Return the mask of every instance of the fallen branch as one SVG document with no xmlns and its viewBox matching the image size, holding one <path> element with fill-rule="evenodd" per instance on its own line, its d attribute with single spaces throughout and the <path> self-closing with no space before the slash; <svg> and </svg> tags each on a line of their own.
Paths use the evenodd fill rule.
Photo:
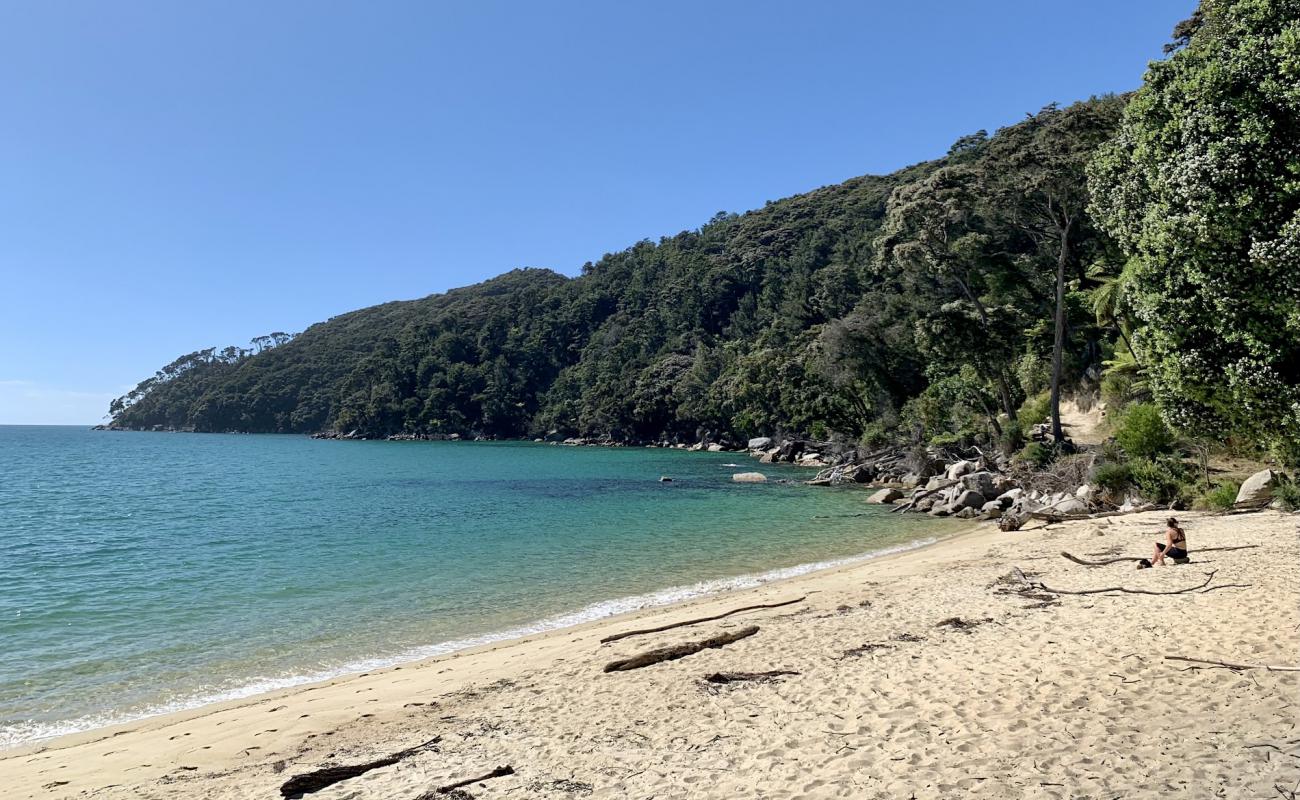
<svg viewBox="0 0 1300 800">
<path fill-rule="evenodd" d="M 773 670 L 764 672 L 718 672 L 705 676 L 704 680 L 709 683 L 720 684 L 726 684 L 747 681 L 767 681 L 778 677 L 798 675 L 802 673 L 790 670 Z"/>
<path fill-rule="evenodd" d="M 1300 672 L 1300 666 L 1278 665 L 1244 664 L 1179 656 L 1173 656 L 1165 655 L 1166 660 L 1185 662 L 1204 665 L 1210 667 L 1224 668 L 1236 671 L 1259 669 L 1274 672 Z"/>
<path fill-rule="evenodd" d="M 1116 586 L 1082 590 L 1062 590 L 1049 587 L 1041 582 L 1030 582 L 1028 586 L 1053 594 L 1076 595 L 1088 595 L 1112 592 L 1131 594 L 1156 595 L 1171 595 L 1195 592 L 1201 590 L 1206 590 L 1218 570 L 1207 573 L 1206 581 L 1201 584 L 1181 589 L 1164 591 L 1139 589 L 1134 589 Z"/>
<path fill-rule="evenodd" d="M 632 657 L 611 662 L 604 667 L 604 672 L 625 671 L 641 668 L 666 661 L 676 660 L 702 651 L 706 649 L 718 648 L 753 635 L 759 631 L 759 626 L 750 626 L 733 633 L 723 634 L 703 640 L 652 650 Z"/>
<path fill-rule="evenodd" d="M 448 794 L 462 787 L 466 786 L 490 779 L 512 775 L 516 773 L 510 765 L 497 767 L 489 773 L 437 788 L 436 793 L 442 795 Z"/>
<path fill-rule="evenodd" d="M 734 609 L 721 614 L 668 624 L 652 628 L 634 630 L 616 634 L 601 639 L 602 644 L 608 643 L 634 636 L 665 631 L 671 629 L 719 620 L 746 611 L 777 608 L 801 602 L 806 599 L 806 595 L 795 599 L 776 603 L 752 605 Z"/>
<path fill-rule="evenodd" d="M 1060 555 L 1073 562 L 1086 566 L 1100 566 L 1127 561 L 1137 562 L 1145 559 L 1139 557 L 1119 557 L 1095 561 L 1088 560 L 1077 557 L 1063 550 Z M 1221 552 L 1257 548 L 1261 545 L 1245 545 L 1239 546 L 1208 548 L 1198 548 L 1194 553 Z"/>
<path fill-rule="evenodd" d="M 1153 504 L 1149 504 L 1125 511 L 1115 511 L 1092 514 L 1088 513 L 1082 514 L 1069 514 L 1051 513 L 1047 510 L 1064 501 L 1030 512 L 1027 516 L 1034 519 L 1044 520 L 1052 524 L 1071 521 L 1089 520 L 1143 513 L 1160 509 L 1163 507 Z"/>
<path fill-rule="evenodd" d="M 337 783 L 366 773 L 372 770 L 392 765 L 439 742 L 442 737 L 438 736 L 421 744 L 376 760 L 360 764 L 330 767 L 326 767 L 292 777 L 281 786 L 280 791 L 283 798 L 299 798 L 306 794 L 312 793 Z"/>
</svg>

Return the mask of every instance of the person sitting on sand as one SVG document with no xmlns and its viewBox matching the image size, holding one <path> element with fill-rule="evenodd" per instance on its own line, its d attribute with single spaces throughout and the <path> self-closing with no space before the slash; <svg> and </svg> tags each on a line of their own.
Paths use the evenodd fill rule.
<svg viewBox="0 0 1300 800">
<path fill-rule="evenodd" d="M 1139 563 L 1139 568 L 1147 568 L 1156 565 L 1163 565 L 1166 556 L 1175 560 L 1188 558 L 1186 532 L 1179 526 L 1176 518 L 1171 517 L 1167 519 L 1166 542 L 1156 542 L 1154 552 L 1151 560 L 1142 559 Z"/>
</svg>

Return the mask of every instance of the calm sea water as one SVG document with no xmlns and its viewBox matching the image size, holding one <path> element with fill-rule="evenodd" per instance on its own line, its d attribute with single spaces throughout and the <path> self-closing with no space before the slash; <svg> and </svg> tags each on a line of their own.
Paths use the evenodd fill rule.
<svg viewBox="0 0 1300 800">
<path fill-rule="evenodd" d="M 778 484 L 735 484 L 733 472 L 760 469 L 771 478 L 807 478 L 807 470 L 757 465 L 743 455 L 636 449 L 569 448 L 523 443 L 333 442 L 298 437 L 93 432 L 79 427 L 0 427 L 0 747 L 411 659 L 791 574 L 939 536 L 951 529 L 927 518 L 901 517 L 864 504 L 865 492 Z"/>
</svg>

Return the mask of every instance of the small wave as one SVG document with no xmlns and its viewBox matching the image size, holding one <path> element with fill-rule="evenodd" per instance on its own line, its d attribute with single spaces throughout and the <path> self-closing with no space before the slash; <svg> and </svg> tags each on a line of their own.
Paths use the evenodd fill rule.
<svg viewBox="0 0 1300 800">
<path fill-rule="evenodd" d="M 927 546 L 937 540 L 929 538 L 844 558 L 813 562 L 746 575 L 717 579 L 594 603 L 575 611 L 549 617 L 533 623 L 483 635 L 452 640 L 411 649 L 395 655 L 358 660 L 330 670 L 255 679 L 234 689 L 187 697 L 139 710 L 88 715 L 70 720 L 54 722 L 27 721 L 0 727 L 0 749 L 12 748 L 52 738 L 250 697 L 278 690 L 422 660 L 480 646 L 570 627 L 630 612 L 673 604 L 725 592 L 751 588 L 817 571 L 850 565 Z"/>
</svg>

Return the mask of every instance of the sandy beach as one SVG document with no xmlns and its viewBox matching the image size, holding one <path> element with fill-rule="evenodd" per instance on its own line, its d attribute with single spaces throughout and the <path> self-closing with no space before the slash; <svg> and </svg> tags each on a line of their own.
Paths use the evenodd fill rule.
<svg viewBox="0 0 1300 800">
<path fill-rule="evenodd" d="M 509 765 L 514 774 L 463 787 L 473 798 L 522 797 L 752 797 L 937 798 L 1294 797 L 1300 777 L 1300 673 L 1197 667 L 1165 656 L 1295 666 L 1300 635 L 1298 516 L 1269 512 L 1230 516 L 1182 515 L 1194 555 L 1192 564 L 1137 571 L 1131 561 L 1089 568 L 1060 557 L 1063 550 L 1085 559 L 1147 555 L 1165 515 L 1153 512 L 1001 533 L 989 524 L 923 549 L 689 603 L 641 612 L 431 660 L 54 740 L 0 754 L 6 798 L 274 798 L 287 779 L 329 765 L 362 764 L 438 739 L 390 764 L 307 795 L 312 798 L 414 800 L 443 787 Z M 760 631 L 726 646 L 636 670 L 605 673 L 606 663 L 656 648 L 739 631 L 751 625 Z M 802 597 L 803 602 L 601 644 L 611 634 Z M 1214 571 L 1207 589 L 1167 595 L 1112 592 L 1075 595 L 1024 589 L 1013 569 L 1053 589 L 1128 588 L 1159 592 L 1199 586 Z M 711 673 L 775 671 L 797 674 L 723 684 L 704 681 Z M 1260 546 L 1199 554 L 1199 548 Z"/>
</svg>

